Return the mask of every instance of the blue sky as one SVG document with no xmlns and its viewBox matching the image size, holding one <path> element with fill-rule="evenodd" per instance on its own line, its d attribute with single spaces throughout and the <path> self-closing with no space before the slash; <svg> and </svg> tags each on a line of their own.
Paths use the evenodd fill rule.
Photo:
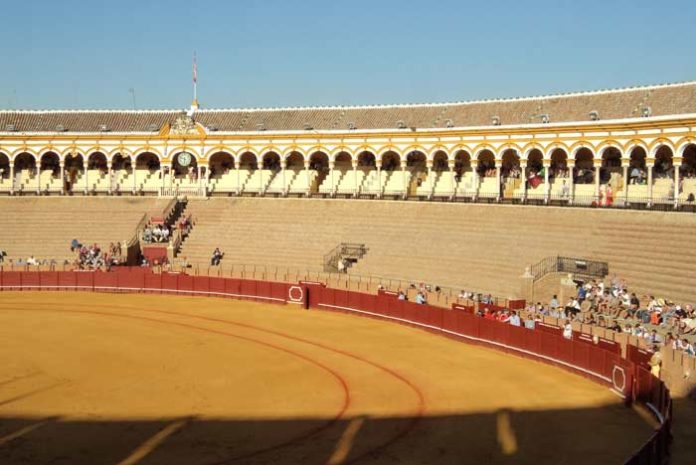
<svg viewBox="0 0 696 465">
<path fill-rule="evenodd" d="M 544 94 L 696 79 L 696 1 L 655 1 L 636 0 L 474 1 L 441 0 L 428 2 L 403 0 L 297 1 L 113 0 L 1 1 L 0 108 L 133 108 L 129 87 L 135 89 L 137 108 L 183 108 L 191 102 L 191 59 L 195 49 L 199 63 L 199 100 L 210 108 L 362 104 L 448 101 Z"/>
</svg>

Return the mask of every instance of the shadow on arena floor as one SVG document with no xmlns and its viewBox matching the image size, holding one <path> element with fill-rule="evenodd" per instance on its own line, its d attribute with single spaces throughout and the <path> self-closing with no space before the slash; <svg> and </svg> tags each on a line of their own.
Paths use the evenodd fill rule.
<svg viewBox="0 0 696 465">
<path fill-rule="evenodd" d="M 621 464 L 649 438 L 653 426 L 640 419 L 636 413 L 618 404 L 594 408 L 545 411 L 504 411 L 459 415 L 393 418 L 352 417 L 333 421 L 329 419 L 290 419 L 246 420 L 187 418 L 169 418 L 157 420 L 122 420 L 0 417 L 0 463 L 7 465 L 63 464 L 78 465 L 173 465 L 272 464 L 333 465 L 354 463 L 367 464 L 427 464 Z M 676 442 L 687 441 L 679 449 L 676 465 L 687 464 L 695 449 L 693 426 L 676 434 Z M 692 401 L 676 400 L 677 404 L 690 403 L 689 410 L 682 405 L 675 405 L 675 410 L 693 415 L 696 408 Z M 692 415 L 689 422 L 696 425 Z"/>
</svg>

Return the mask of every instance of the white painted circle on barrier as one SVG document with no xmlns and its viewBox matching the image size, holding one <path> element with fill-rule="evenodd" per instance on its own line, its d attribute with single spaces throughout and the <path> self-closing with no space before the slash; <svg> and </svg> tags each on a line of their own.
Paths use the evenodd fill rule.
<svg viewBox="0 0 696 465">
<path fill-rule="evenodd" d="M 288 292 L 288 297 L 290 301 L 295 302 L 302 302 L 304 298 L 304 292 L 302 287 L 298 286 L 290 286 Z"/>
<path fill-rule="evenodd" d="M 614 365 L 612 373 L 612 381 L 614 389 L 622 393 L 623 393 L 626 386 L 626 376 L 624 368 L 617 365 Z M 617 373 L 621 374 L 619 377 L 622 384 L 617 383 Z"/>
</svg>

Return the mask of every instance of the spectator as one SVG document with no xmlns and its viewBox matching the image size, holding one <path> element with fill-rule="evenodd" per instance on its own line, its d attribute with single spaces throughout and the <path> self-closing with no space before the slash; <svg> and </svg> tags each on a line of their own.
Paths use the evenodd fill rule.
<svg viewBox="0 0 696 465">
<path fill-rule="evenodd" d="M 223 253 L 221 252 L 219 248 L 216 248 L 213 253 L 211 259 L 211 266 L 217 266 L 221 263 L 220 262 L 223 257 Z"/>
<path fill-rule="evenodd" d="M 571 320 L 566 320 L 563 329 L 563 337 L 566 339 L 571 340 L 572 338 L 573 332 L 572 325 L 570 321 Z"/>
<path fill-rule="evenodd" d="M 35 259 L 33 255 L 32 255 L 27 259 L 26 264 L 30 266 L 36 266 L 39 264 L 37 260 Z"/>
<path fill-rule="evenodd" d="M 553 310 L 555 310 L 559 307 L 559 303 L 557 299 L 557 295 L 553 295 L 553 296 L 549 303 L 549 307 Z"/>
<path fill-rule="evenodd" d="M 7 255 L 7 253 L 2 249 L 0 249 L 0 264 L 4 263 L 4 259 Z"/>
<path fill-rule="evenodd" d="M 652 345 L 652 351 L 653 353 L 649 361 L 649 364 L 651 368 L 650 370 L 653 375 L 658 378 L 660 377 L 660 372 L 662 361 L 660 350 L 658 345 Z"/>
<path fill-rule="evenodd" d="M 70 246 L 71 252 L 73 252 L 81 248 L 81 245 L 77 239 L 73 239 Z"/>
<path fill-rule="evenodd" d="M 397 299 L 400 300 L 407 300 L 407 296 L 406 295 L 403 291 L 399 290 L 398 293 Z"/>
<path fill-rule="evenodd" d="M 419 291 L 416 296 L 415 302 L 418 304 L 426 304 L 427 302 L 427 300 L 425 294 L 421 291 Z"/>
<path fill-rule="evenodd" d="M 519 327 L 521 326 L 521 320 L 519 316 L 516 311 L 512 311 L 512 313 L 508 321 L 512 326 L 516 326 Z"/>
</svg>

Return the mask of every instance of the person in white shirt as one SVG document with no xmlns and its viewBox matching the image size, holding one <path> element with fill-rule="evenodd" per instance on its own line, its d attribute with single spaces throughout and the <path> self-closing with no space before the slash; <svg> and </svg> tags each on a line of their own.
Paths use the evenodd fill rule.
<svg viewBox="0 0 696 465">
<path fill-rule="evenodd" d="M 517 327 L 521 326 L 521 320 L 517 312 L 513 311 L 508 321 L 512 326 L 517 326 Z"/>
<path fill-rule="evenodd" d="M 572 338 L 573 331 L 571 323 L 569 320 L 566 320 L 565 324 L 563 328 L 563 337 L 569 340 L 573 339 Z"/>
<path fill-rule="evenodd" d="M 26 265 L 30 265 L 34 266 L 39 264 L 38 263 L 36 259 L 32 256 L 29 257 L 26 262 L 28 264 Z"/>
</svg>

